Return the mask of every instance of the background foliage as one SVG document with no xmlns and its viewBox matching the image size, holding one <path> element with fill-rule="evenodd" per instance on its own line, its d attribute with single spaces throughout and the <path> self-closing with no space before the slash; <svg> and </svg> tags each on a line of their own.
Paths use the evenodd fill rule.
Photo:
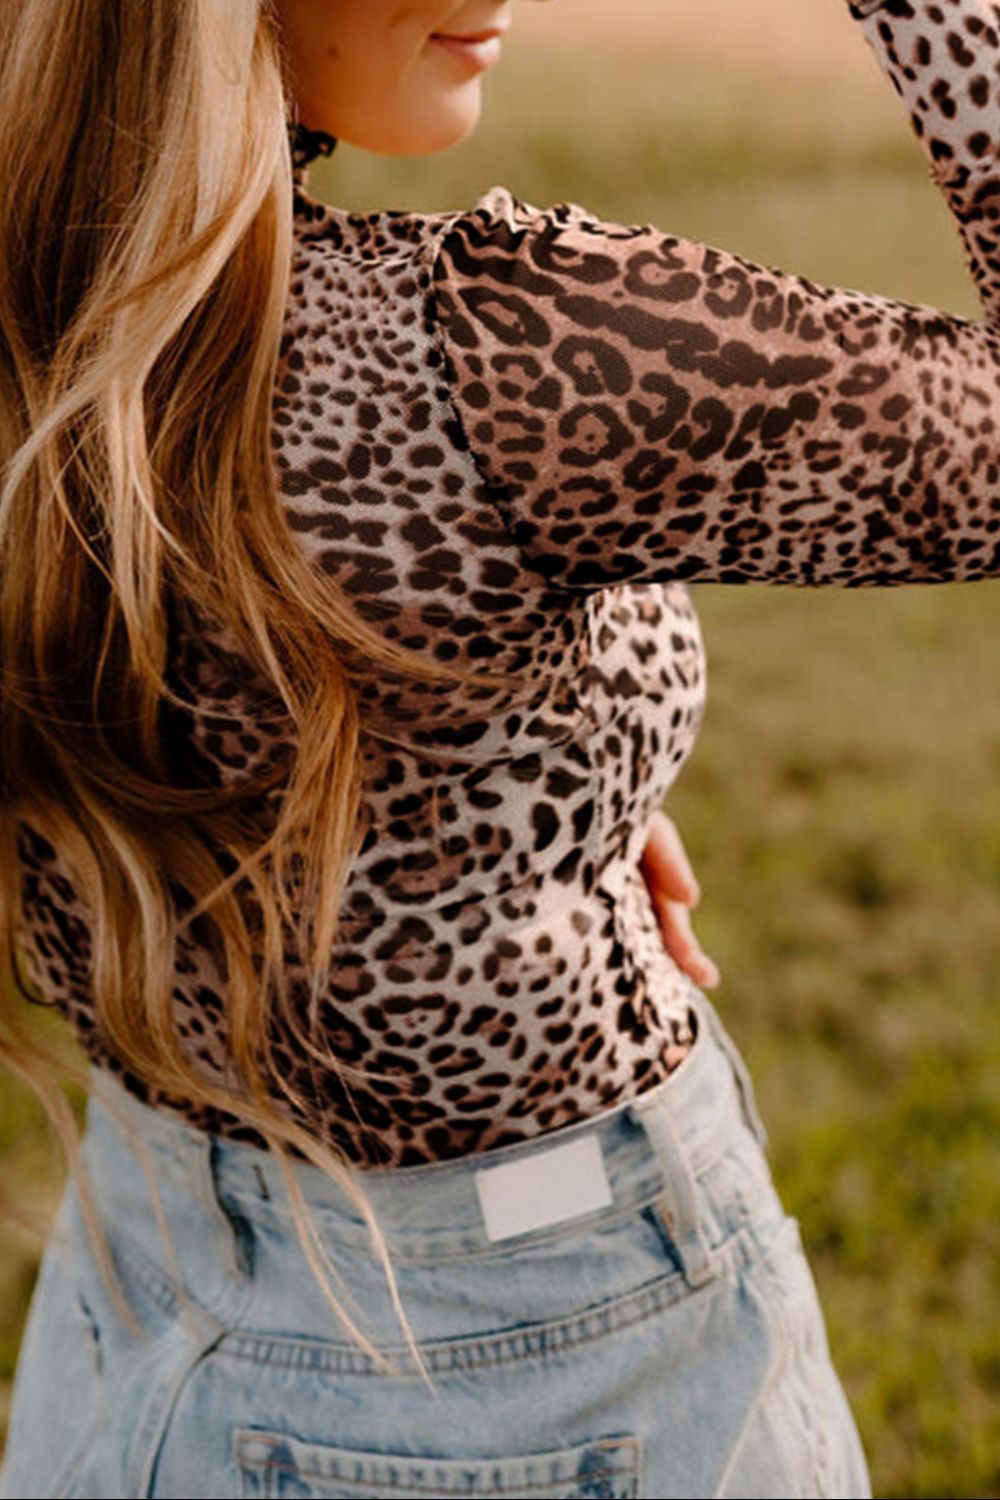
<svg viewBox="0 0 1000 1500">
<path fill-rule="evenodd" d="M 997 692 L 1000 584 L 852 593 L 697 588 L 710 659 L 710 707 L 700 746 L 670 803 L 704 885 L 700 935 L 724 971 L 717 1001 L 750 1060 L 771 1134 L 774 1170 L 789 1209 L 800 1217 L 829 1321 L 831 1342 L 867 1443 L 877 1495 L 1000 1495 L 1000 941 L 1000 696 Z M 614 221 L 648 222 L 814 278 L 980 316 L 956 236 L 896 100 L 839 0 L 567 0 L 562 6 L 517 6 L 504 65 L 487 81 L 485 121 L 471 142 L 437 160 L 374 159 L 342 148 L 313 182 L 316 193 L 349 207 L 462 208 L 496 181 L 537 205 L 569 198 Z M 17 1086 L 5 1086 L 0 1099 L 3 1198 L 16 1206 L 50 1204 L 59 1178 L 36 1113 Z M 10 1377 L 37 1257 L 33 1243 L 14 1228 L 0 1232 L 0 1371 Z"/>
</svg>

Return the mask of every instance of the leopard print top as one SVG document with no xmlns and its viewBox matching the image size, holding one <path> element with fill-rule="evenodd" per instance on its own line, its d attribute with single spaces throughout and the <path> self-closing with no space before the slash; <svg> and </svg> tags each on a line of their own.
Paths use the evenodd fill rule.
<svg viewBox="0 0 1000 1500">
<path fill-rule="evenodd" d="M 1000 9 L 988 0 L 891 0 L 860 25 L 900 95 L 963 238 L 987 318 L 979 323 L 855 291 L 825 287 L 653 229 L 602 223 L 574 204 L 539 211 L 495 187 L 468 212 L 353 214 L 320 205 L 297 186 L 295 262 L 274 415 L 274 451 L 286 520 L 313 563 L 393 638 L 444 663 L 499 670 L 515 679 L 509 690 L 380 677 L 359 686 L 372 720 L 394 731 L 365 742 L 368 833 L 348 878 L 338 950 L 317 1018 L 332 1054 L 367 1076 L 349 1086 L 277 1039 L 282 1065 L 317 1107 L 310 1125 L 360 1166 L 408 1166 L 485 1150 L 547 1132 L 658 1084 L 693 1044 L 689 985 L 664 951 L 637 864 L 650 820 L 692 748 L 704 699 L 704 664 L 697 623 L 683 580 L 860 586 L 1000 574 L 1000 130 Z M 193 760 L 223 784 L 246 778 L 287 748 L 262 685 L 227 638 L 201 629 L 179 604 L 174 677 L 197 705 L 178 730 Z M 148 1098 L 103 1042 L 90 986 L 88 922 L 57 851 L 28 826 L 22 828 L 24 943 L 38 987 L 67 1013 L 95 1062 Z M 226 1067 L 225 1003 L 209 952 L 182 930 L 177 937 L 176 1015 L 185 1048 L 212 1077 Z M 255 1140 L 237 1119 L 157 1096 L 150 1101 L 219 1134 Z"/>
</svg>

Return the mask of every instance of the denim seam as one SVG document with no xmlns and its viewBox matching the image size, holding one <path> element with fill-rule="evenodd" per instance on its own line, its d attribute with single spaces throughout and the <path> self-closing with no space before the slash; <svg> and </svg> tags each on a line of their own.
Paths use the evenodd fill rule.
<svg viewBox="0 0 1000 1500">
<path fill-rule="evenodd" d="M 127 1265 L 142 1288 L 162 1311 L 172 1319 L 176 1319 L 180 1310 L 180 1303 L 175 1289 L 150 1259 L 144 1249 L 135 1241 L 127 1230 L 118 1230 L 117 1258 Z"/>
<path fill-rule="evenodd" d="M 554 1243 L 578 1230 L 590 1232 L 619 1224 L 656 1203 L 662 1195 L 662 1186 L 656 1185 L 633 1199 L 615 1205 L 613 1212 L 601 1212 L 563 1221 L 549 1229 L 529 1231 L 493 1244 L 460 1245 L 445 1251 L 437 1250 L 432 1243 L 422 1250 L 406 1249 L 394 1241 L 391 1231 L 384 1233 L 393 1265 L 417 1266 L 430 1263 L 436 1265 L 453 1262 L 486 1261 L 504 1258 L 515 1250 Z M 370 1237 L 347 1236 L 339 1226 L 335 1238 L 337 1248 L 359 1253 L 374 1261 L 378 1258 L 368 1251 Z M 289 1231 L 288 1216 L 280 1214 L 268 1215 L 272 1228 L 285 1232 Z M 323 1210 L 313 1210 L 312 1215 L 321 1235 L 323 1230 Z M 455 1230 L 447 1230 L 444 1234 L 453 1241 Z M 427 1238 L 433 1238 L 433 1231 L 419 1231 Z M 263 1217 L 255 1203 L 254 1207 L 258 1220 Z M 234 1196 L 227 1195 L 227 1201 L 238 1201 Z"/>
<path fill-rule="evenodd" d="M 204 1304 L 184 1286 L 184 1299 L 179 1297 L 175 1283 L 167 1277 L 148 1253 L 126 1228 L 115 1231 L 117 1239 L 116 1257 L 127 1266 L 141 1287 L 161 1311 L 174 1322 L 186 1311 L 200 1316 L 218 1329 L 224 1329 L 231 1320 L 226 1314 L 226 1304 L 231 1304 L 236 1283 L 230 1276 L 225 1279 L 219 1296 L 216 1300 L 220 1307 Z"/>
<path fill-rule="evenodd" d="M 656 1203 L 663 1191 L 658 1187 L 632 1201 L 616 1204 L 614 1211 L 580 1216 L 574 1220 L 568 1220 L 544 1230 L 536 1230 L 492 1244 L 480 1244 L 439 1252 L 430 1247 L 422 1253 L 395 1248 L 389 1236 L 388 1241 L 390 1253 L 399 1265 L 442 1264 L 457 1262 L 489 1262 L 504 1258 L 517 1249 L 541 1247 L 554 1244 L 578 1231 L 589 1233 L 618 1225 Z"/>
<path fill-rule="evenodd" d="M 801 1274 L 809 1274 L 802 1250 L 798 1220 L 788 1215 L 780 1232 L 773 1239 L 766 1254 L 762 1258 L 762 1271 L 769 1281 L 771 1289 L 768 1305 L 774 1321 L 793 1356 L 793 1371 L 795 1359 L 801 1356 L 800 1334 L 795 1315 L 789 1308 L 779 1282 L 781 1256 L 788 1253 L 782 1242 L 781 1233 L 794 1241 L 793 1259 L 800 1257 Z M 811 1443 L 808 1444 L 812 1478 L 818 1495 L 830 1494 L 830 1456 L 828 1443 L 822 1440 L 818 1447 Z M 823 1401 L 823 1415 L 817 1423 L 818 1430 L 825 1440 L 830 1420 L 829 1403 L 825 1393 L 817 1398 L 817 1391 L 811 1390 L 812 1401 Z M 775 1412 L 774 1421 L 787 1448 L 788 1440 L 785 1434 L 784 1413 Z"/>
<path fill-rule="evenodd" d="M 327 1465 L 303 1463 L 274 1454 L 286 1441 L 284 1437 L 257 1431 L 235 1433 L 236 1461 L 245 1470 L 289 1472 L 321 1480 L 346 1480 L 354 1486 L 371 1488 L 379 1494 L 390 1491 L 418 1491 L 436 1496 L 443 1493 L 439 1486 L 431 1487 L 419 1482 L 354 1477 L 331 1451 Z M 559 1461 L 574 1457 L 580 1452 L 600 1455 L 598 1467 L 588 1470 L 587 1479 L 606 1479 L 624 1476 L 639 1479 L 642 1441 L 630 1434 L 617 1437 L 607 1437 L 576 1445 L 559 1453 L 509 1455 L 505 1457 L 479 1457 L 457 1462 L 484 1465 L 511 1462 L 559 1465 Z M 549 1476 L 544 1480 L 520 1481 L 516 1484 L 491 1485 L 490 1493 L 503 1494 L 546 1489 L 576 1477 L 576 1472 Z M 433 1465 L 437 1459 L 397 1455 L 352 1453 L 351 1459 L 370 1457 L 385 1467 L 418 1463 Z M 267 1458 L 255 1458 L 245 1450 L 250 1446 L 271 1448 L 272 1452 Z M 295 1439 L 297 1446 L 314 1452 L 323 1446 Z"/>
<path fill-rule="evenodd" d="M 395 1492 L 419 1493 L 438 1498 L 449 1494 L 438 1486 L 432 1487 L 415 1483 L 359 1479 L 341 1472 L 332 1473 L 327 1470 L 283 1461 L 279 1459 L 250 1460 L 240 1459 L 244 1468 L 267 1472 L 279 1471 L 319 1480 L 348 1481 L 353 1488 L 369 1488 L 375 1496 Z M 561 1478 L 524 1482 L 513 1485 L 491 1485 L 489 1493 L 493 1495 L 521 1495 L 528 1492 L 551 1491 L 552 1484 L 560 1484 L 576 1476 L 568 1475 Z M 624 1466 L 599 1466 L 587 1471 L 587 1482 L 620 1477 L 638 1478 L 638 1464 L 634 1461 Z M 474 1462 L 503 1462 L 503 1460 L 480 1460 Z"/>
<path fill-rule="evenodd" d="M 105 1394 L 102 1387 L 101 1398 L 101 1406 L 90 1429 L 79 1440 L 68 1455 L 64 1457 L 62 1466 L 53 1482 L 51 1493 L 54 1500 L 64 1500 L 77 1486 L 78 1480 L 102 1435 L 107 1416 L 107 1406 Z"/>
<path fill-rule="evenodd" d="M 712 1500 L 725 1496 L 725 1488 L 745 1451 L 745 1444 L 757 1417 L 771 1406 L 775 1381 L 782 1357 L 787 1361 L 787 1352 L 795 1330 L 785 1308 L 781 1292 L 777 1285 L 777 1269 L 774 1256 L 780 1234 L 790 1232 L 789 1226 L 796 1221 L 786 1218 L 766 1251 L 757 1250 L 756 1263 L 766 1284 L 766 1290 L 760 1299 L 761 1313 L 774 1341 L 766 1375 L 761 1383 L 733 1445 Z M 775 1433 L 787 1459 L 789 1443 L 780 1429 Z"/>
<path fill-rule="evenodd" d="M 680 1301 L 711 1290 L 723 1276 L 732 1272 L 738 1259 L 747 1259 L 746 1230 L 740 1229 L 727 1241 L 717 1258 L 718 1276 L 695 1291 L 690 1289 L 680 1272 L 671 1272 L 651 1284 L 606 1305 L 570 1319 L 454 1347 L 428 1345 L 419 1352 L 430 1371 L 446 1374 L 482 1367 L 493 1369 L 557 1355 L 635 1326 Z M 215 1353 L 256 1364 L 362 1376 L 379 1373 L 369 1357 L 343 1347 L 317 1346 L 297 1340 L 275 1339 L 233 1330 L 220 1340 Z M 390 1358 L 409 1355 L 404 1346 L 382 1351 Z"/>
<path fill-rule="evenodd" d="M 537 1230 L 493 1244 L 461 1246 L 445 1251 L 436 1250 L 432 1244 L 420 1251 L 405 1248 L 394 1242 L 391 1231 L 385 1235 L 393 1264 L 415 1266 L 430 1262 L 436 1265 L 457 1261 L 464 1263 L 496 1260 L 523 1246 L 542 1246 L 554 1243 L 580 1229 L 590 1232 L 619 1224 L 659 1203 L 663 1195 L 662 1184 L 657 1183 L 648 1189 L 641 1190 L 637 1196 L 615 1204 L 613 1209 L 563 1222 L 545 1230 Z M 276 1206 L 262 1211 L 260 1201 L 247 1202 L 246 1195 L 226 1193 L 226 1203 L 252 1209 L 258 1220 L 267 1217 L 272 1227 L 287 1233 L 289 1216 Z M 715 1167 L 730 1148 L 732 1142 L 726 1137 L 709 1159 L 699 1159 L 693 1174 L 696 1186 L 700 1186 L 701 1178 Z M 335 1236 L 339 1245 L 356 1253 L 368 1253 L 370 1237 L 345 1236 L 341 1227 Z M 322 1233 L 325 1211 L 321 1208 L 311 1211 L 318 1230 Z M 452 1230 L 446 1232 L 450 1239 L 455 1234 Z"/>
<path fill-rule="evenodd" d="M 179 1346 L 168 1369 L 153 1383 L 141 1412 L 137 1429 L 131 1439 L 125 1470 L 130 1484 L 128 1493 L 145 1496 L 152 1493 L 154 1478 L 176 1409 L 186 1389 L 226 1332 L 226 1325 L 206 1313 L 205 1325 L 199 1332 L 184 1321 L 175 1320 L 170 1335 L 176 1334 Z M 232 1316 L 237 1317 L 244 1312 L 252 1293 L 252 1284 L 248 1279 L 240 1289 L 240 1305 Z"/>
</svg>

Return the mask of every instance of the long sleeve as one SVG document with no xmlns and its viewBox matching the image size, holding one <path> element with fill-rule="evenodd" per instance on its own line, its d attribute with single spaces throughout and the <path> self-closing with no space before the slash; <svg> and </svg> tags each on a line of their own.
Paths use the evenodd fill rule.
<svg viewBox="0 0 1000 1500">
<path fill-rule="evenodd" d="M 572 203 L 541 211 L 497 188 L 450 221 L 435 257 L 432 310 L 457 429 L 472 451 L 484 483 L 528 560 L 552 583 L 576 590 L 640 580 L 753 581 L 852 586 L 978 578 L 1000 573 L 1000 9 L 986 0 L 889 0 L 884 8 L 857 22 L 909 111 L 910 121 L 962 235 L 987 319 L 980 323 L 873 294 L 826 286 L 654 228 L 603 223 Z"/>
</svg>

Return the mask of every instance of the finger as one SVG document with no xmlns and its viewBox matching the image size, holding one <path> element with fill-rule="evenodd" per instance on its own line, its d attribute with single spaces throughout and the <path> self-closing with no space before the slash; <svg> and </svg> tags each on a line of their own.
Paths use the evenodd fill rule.
<svg viewBox="0 0 1000 1500">
<path fill-rule="evenodd" d="M 717 966 L 702 950 L 693 930 L 687 905 L 675 902 L 659 901 L 656 906 L 661 932 L 666 950 L 682 970 L 697 983 L 706 987 L 714 987 L 719 983 L 720 975 Z"/>
<path fill-rule="evenodd" d="M 672 820 L 662 812 L 657 812 L 652 821 L 641 861 L 647 882 L 659 897 L 693 906 L 700 900 L 700 890 L 679 834 Z"/>
</svg>

